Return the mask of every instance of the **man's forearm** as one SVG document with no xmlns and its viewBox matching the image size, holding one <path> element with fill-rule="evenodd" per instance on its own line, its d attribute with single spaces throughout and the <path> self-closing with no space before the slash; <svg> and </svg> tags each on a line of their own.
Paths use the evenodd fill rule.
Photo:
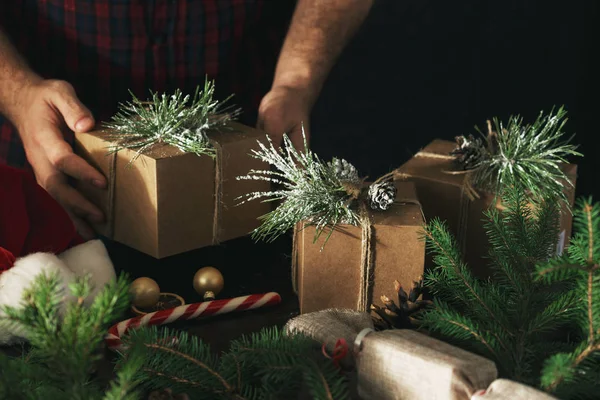
<svg viewBox="0 0 600 400">
<path fill-rule="evenodd" d="M 298 0 L 295 12 L 278 61 L 273 86 L 285 86 L 300 89 L 305 92 L 308 97 L 307 101 L 312 105 L 321 89 L 330 71 L 343 49 L 364 21 L 373 4 L 373 0 Z"/>
<path fill-rule="evenodd" d="M 4 115 L 14 122 L 19 107 L 18 100 L 18 94 L 24 87 L 41 79 L 41 78 L 32 71 L 25 61 L 10 42 L 9 39 L 0 28 L 0 113 Z"/>
</svg>

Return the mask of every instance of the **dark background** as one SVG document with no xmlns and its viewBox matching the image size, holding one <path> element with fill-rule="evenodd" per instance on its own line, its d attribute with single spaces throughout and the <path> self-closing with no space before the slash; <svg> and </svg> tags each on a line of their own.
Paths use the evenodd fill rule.
<svg viewBox="0 0 600 400">
<path fill-rule="evenodd" d="M 579 164 L 577 194 L 593 195 L 597 192 L 595 174 L 599 167 L 593 143 L 596 133 L 595 113 L 598 108 L 598 17 L 598 1 L 512 0 L 501 1 L 479 0 L 463 0 L 458 2 L 421 0 L 378 0 L 365 23 L 336 64 L 315 107 L 312 120 L 312 148 L 326 159 L 333 156 L 343 157 L 353 162 L 364 175 L 378 176 L 401 164 L 435 137 L 453 140 L 455 135 L 475 133 L 474 125 L 485 128 L 485 121 L 496 116 L 505 121 L 511 115 L 521 114 L 527 121 L 533 121 L 540 111 L 549 112 L 553 106 L 564 105 L 568 111 L 567 133 L 576 135 L 574 140 L 585 157 L 574 160 Z"/>
</svg>

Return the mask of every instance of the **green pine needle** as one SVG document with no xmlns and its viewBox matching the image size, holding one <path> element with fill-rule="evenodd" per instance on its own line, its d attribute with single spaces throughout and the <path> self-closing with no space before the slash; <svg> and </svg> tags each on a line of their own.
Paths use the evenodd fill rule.
<svg viewBox="0 0 600 400">
<path fill-rule="evenodd" d="M 421 315 L 423 328 L 454 344 L 487 357 L 496 362 L 501 376 L 543 389 L 562 398 L 592 398 L 600 388 L 600 289 L 600 204 L 593 204 L 591 199 L 579 200 L 574 213 L 574 234 L 566 251 L 560 256 L 554 256 L 559 227 L 558 220 L 559 204 L 555 201 L 543 202 L 532 208 L 528 203 L 530 199 L 527 189 L 518 185 L 510 185 L 503 192 L 504 211 L 493 209 L 485 212 L 488 239 L 491 245 L 490 258 L 493 275 L 488 281 L 475 278 L 463 261 L 455 240 L 444 223 L 435 218 L 425 228 L 428 250 L 433 253 L 435 267 L 425 274 L 425 285 L 434 293 L 434 306 Z M 557 343 L 556 334 L 566 327 L 575 331 Z"/>
<path fill-rule="evenodd" d="M 288 136 L 284 134 L 284 146 L 277 150 L 268 136 L 268 147 L 259 141 L 260 149 L 252 151 L 251 156 L 272 166 L 277 170 L 251 170 L 248 175 L 238 177 L 237 180 L 259 180 L 268 181 L 280 187 L 266 192 L 253 192 L 239 198 L 246 200 L 241 203 L 263 198 L 267 201 L 281 201 L 280 205 L 273 211 L 261 217 L 262 223 L 251 235 L 256 240 L 271 241 L 293 228 L 299 221 L 305 221 L 316 227 L 316 240 L 326 228 L 330 228 L 330 234 L 339 223 L 358 225 L 359 217 L 349 194 L 336 174 L 332 163 L 325 163 L 309 149 L 303 129 L 304 152 L 296 150 Z"/>
<path fill-rule="evenodd" d="M 103 124 L 107 131 L 107 138 L 114 142 L 110 152 L 118 151 L 125 148 L 136 150 L 136 154 L 131 161 L 132 162 L 155 145 L 162 143 L 173 146 L 185 152 L 214 157 L 216 153 L 208 137 L 208 132 L 223 127 L 230 121 L 235 119 L 239 114 L 241 110 L 223 106 L 232 96 L 221 102 L 213 98 L 215 89 L 214 82 L 206 79 L 203 90 L 198 86 L 193 97 L 184 94 L 178 89 L 171 95 L 150 92 L 152 96 L 151 100 L 141 101 L 130 91 L 133 100 L 120 105 L 120 109 L 110 122 Z"/>
<path fill-rule="evenodd" d="M 48 275 L 40 274 L 34 281 L 33 285 L 24 292 L 23 308 L 3 307 L 4 315 L 0 320 L 0 325 L 19 326 L 21 334 L 29 340 L 30 348 L 25 350 L 23 357 L 13 358 L 0 354 L 0 398 L 29 399 L 126 399 L 139 398 L 136 391 L 137 382 L 133 378 L 141 364 L 140 358 L 132 357 L 119 373 L 116 380 L 111 382 L 108 390 L 92 378 L 96 364 L 102 357 L 100 350 L 107 330 L 112 322 L 120 318 L 129 306 L 128 278 L 125 274 L 104 287 L 89 306 L 84 305 L 85 299 L 89 296 L 92 286 L 87 278 L 80 279 L 65 288 L 56 273 Z M 68 294 L 72 296 L 65 306 L 65 298 Z"/>
<path fill-rule="evenodd" d="M 132 352 L 142 355 L 143 365 L 138 371 L 137 380 L 141 382 L 141 387 L 148 391 L 169 388 L 175 393 L 185 393 L 193 399 L 229 399 L 246 400 L 278 398 L 295 398 L 305 385 L 314 399 L 348 399 L 347 382 L 330 360 L 315 351 L 315 343 L 310 339 L 299 335 L 290 337 L 277 328 L 267 328 L 258 333 L 243 337 L 232 342 L 229 350 L 217 358 L 200 338 L 166 328 L 147 327 L 129 332 L 123 340 L 126 348 L 119 363 L 129 361 Z"/>
<path fill-rule="evenodd" d="M 494 118 L 494 123 L 496 135 L 488 136 L 488 153 L 479 163 L 473 171 L 472 180 L 474 187 L 492 192 L 501 195 L 506 187 L 517 184 L 529 190 L 533 201 L 538 202 L 548 198 L 558 198 L 568 204 L 566 196 L 564 192 L 565 186 L 574 186 L 560 167 L 562 163 L 568 163 L 568 156 L 583 156 L 577 150 L 577 146 L 570 143 L 573 137 L 564 139 L 564 127 L 567 121 L 565 107 L 560 107 L 555 113 L 553 108 L 549 114 L 541 112 L 532 124 L 524 124 L 522 116 L 511 116 L 506 124 Z"/>
<path fill-rule="evenodd" d="M 571 296 L 574 300 L 569 311 L 573 315 L 569 321 L 571 326 L 579 328 L 579 333 L 583 340 L 570 352 L 559 353 L 547 359 L 541 377 L 541 386 L 551 392 L 561 393 L 577 391 L 577 395 L 569 398 L 585 398 L 600 388 L 597 372 L 600 368 L 600 204 L 594 204 L 591 198 L 578 200 L 574 216 L 574 234 L 569 246 L 563 256 L 538 265 L 536 278 L 540 281 L 548 283 L 573 282 L 571 290 L 564 294 L 565 297 Z M 580 393 L 582 387 L 589 389 Z"/>
<path fill-rule="evenodd" d="M 519 186 L 509 186 L 505 191 L 502 200 L 506 210 L 491 209 L 485 213 L 487 234 L 491 245 L 490 260 L 493 276 L 486 280 L 476 278 L 463 260 L 456 241 L 444 223 L 438 219 L 432 220 L 425 229 L 428 251 L 432 252 L 435 268 L 425 273 L 425 284 L 433 293 L 436 305 L 421 315 L 423 326 L 443 339 L 456 342 L 461 346 L 495 361 L 502 377 L 516 380 L 528 384 L 535 384 L 540 372 L 542 362 L 539 358 L 543 353 L 530 351 L 534 346 L 552 338 L 543 335 L 555 331 L 564 323 L 571 321 L 573 303 L 578 299 L 570 294 L 557 295 L 557 289 L 533 278 L 536 264 L 547 260 L 554 254 L 558 232 L 558 202 L 544 202 L 533 210 L 527 204 L 529 197 L 525 189 Z"/>
</svg>

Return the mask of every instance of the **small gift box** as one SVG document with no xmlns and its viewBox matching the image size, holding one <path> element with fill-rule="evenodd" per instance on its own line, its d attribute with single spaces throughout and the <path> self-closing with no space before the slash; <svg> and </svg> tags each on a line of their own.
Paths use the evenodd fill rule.
<svg viewBox="0 0 600 400">
<path fill-rule="evenodd" d="M 389 173 L 368 184 L 350 162 L 337 158 L 325 163 L 305 145 L 303 152 L 295 149 L 289 137 L 284 134 L 284 146 L 277 148 L 271 143 L 252 155 L 271 164 L 272 170 L 255 170 L 238 180 L 272 181 L 278 187 L 268 192 L 253 192 L 246 195 L 247 202 L 262 198 L 279 203 L 273 211 L 261 217 L 262 224 L 252 233 L 255 239 L 272 240 L 293 229 L 292 281 L 300 299 L 300 309 L 302 313 L 333 307 L 350 308 L 367 311 L 374 300 L 389 291 L 396 279 L 408 288 L 423 275 L 425 255 L 425 243 L 420 236 L 425 222 L 413 183 L 407 182 L 393 182 L 393 174 Z"/>
<path fill-rule="evenodd" d="M 458 143 L 442 140 L 435 140 L 428 145 L 395 171 L 396 179 L 409 180 L 415 183 L 425 216 L 430 220 L 437 217 L 446 222 L 456 238 L 467 263 L 478 268 L 473 272 L 484 279 L 490 273 L 480 261 L 488 255 L 489 246 L 483 221 L 485 217 L 484 212 L 492 207 L 503 209 L 497 194 L 473 185 L 472 174 L 479 173 L 478 168 L 486 168 L 493 163 L 468 169 L 477 163 L 476 150 L 465 149 L 465 143 L 475 143 L 477 139 L 466 139 L 459 137 Z M 553 160 L 548 160 L 545 165 L 549 165 L 548 170 L 555 176 L 560 175 L 552 169 L 555 165 L 570 183 L 563 182 L 564 201 L 560 218 L 560 233 L 557 239 L 556 251 L 560 254 L 569 240 L 572 226 L 572 214 L 569 208 L 573 206 L 577 173 L 577 166 L 573 164 L 557 163 Z M 539 192 L 544 188 L 534 188 Z M 456 162 L 461 160 L 462 164 Z"/>
<path fill-rule="evenodd" d="M 214 128 L 195 127 L 191 129 L 179 124 L 175 118 L 171 126 L 154 121 L 157 130 L 186 130 L 167 141 L 149 131 L 150 137 L 136 137 L 126 118 L 142 118 L 131 111 L 116 127 L 129 129 L 123 133 L 111 126 L 93 132 L 75 134 L 75 151 L 105 175 L 108 180 L 108 190 L 101 190 L 84 183 L 77 187 L 105 213 L 106 222 L 94 226 L 98 233 L 156 258 L 162 258 L 211 245 L 246 235 L 259 225 L 258 217 L 271 210 L 268 204 L 256 202 L 239 205 L 236 199 L 249 191 L 267 191 L 271 185 L 265 181 L 236 181 L 235 177 L 256 168 L 265 168 L 265 163 L 249 156 L 250 152 L 258 147 L 258 143 L 266 141 L 266 133 L 225 118 L 218 120 Z M 161 112 L 161 99 L 156 100 L 146 119 L 152 119 Z M 139 112 L 147 102 L 138 102 L 134 111 Z M 171 105 L 182 106 L 176 103 L 177 98 L 173 98 Z M 121 145 L 118 139 L 123 139 L 126 143 Z M 111 148 L 119 150 L 110 152 Z"/>
<path fill-rule="evenodd" d="M 301 313 L 305 313 L 330 308 L 342 308 L 366 311 L 374 301 L 384 295 L 389 294 L 395 280 L 405 287 L 409 287 L 424 274 L 425 244 L 421 237 L 424 221 L 420 204 L 413 184 L 409 182 L 394 182 L 397 190 L 396 200 L 390 208 L 384 211 L 368 210 L 367 222 L 360 225 L 338 224 L 330 235 L 323 233 L 316 241 L 316 228 L 305 221 L 299 223 L 294 234 L 294 279 L 296 279 Z"/>
</svg>

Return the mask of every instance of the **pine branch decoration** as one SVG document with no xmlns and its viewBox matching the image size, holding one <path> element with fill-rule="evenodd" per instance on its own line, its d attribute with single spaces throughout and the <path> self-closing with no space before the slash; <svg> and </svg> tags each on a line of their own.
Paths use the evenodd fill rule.
<svg viewBox="0 0 600 400">
<path fill-rule="evenodd" d="M 511 186 L 503 193 L 504 212 L 493 208 L 485 213 L 488 239 L 491 245 L 490 261 L 494 276 L 488 280 L 480 280 L 473 275 L 470 269 L 463 261 L 455 239 L 450 233 L 444 222 L 436 218 L 428 224 L 425 230 L 428 251 L 433 254 L 435 267 L 425 274 L 425 285 L 431 292 L 434 298 L 434 306 L 419 315 L 420 326 L 447 341 L 491 359 L 496 362 L 501 376 L 538 387 L 542 362 L 555 347 L 550 333 L 572 320 L 574 308 L 577 298 L 568 289 L 568 282 L 564 282 L 559 286 L 550 286 L 535 279 L 534 273 L 537 264 L 545 262 L 554 255 L 559 228 L 557 201 L 544 202 L 534 209 L 528 206 L 529 197 L 523 187 Z"/>
<path fill-rule="evenodd" d="M 590 198 L 579 200 L 574 215 L 574 227 L 575 233 L 564 255 L 539 265 L 537 269 L 537 278 L 547 283 L 568 282 L 575 282 L 572 293 L 576 300 L 572 306 L 575 314 L 573 322 L 579 329 L 582 340 L 569 352 L 558 353 L 546 360 L 542 373 L 541 384 L 547 390 L 569 398 L 596 398 L 600 384 L 598 371 L 600 371 L 600 204 L 594 204 Z M 581 388 L 588 388 L 576 397 L 572 397 L 573 391 L 581 391 Z"/>
<path fill-rule="evenodd" d="M 260 199 L 264 201 L 281 201 L 280 205 L 273 211 L 261 217 L 262 223 L 251 235 L 256 240 L 272 241 L 292 228 L 300 221 L 305 221 L 316 227 L 316 239 L 328 228 L 331 234 L 338 224 L 360 225 L 360 203 L 367 204 L 374 210 L 386 210 L 395 201 L 396 189 L 393 183 L 384 180 L 374 182 L 368 187 L 364 187 L 364 179 L 359 178 L 356 168 L 347 161 L 335 158 L 329 162 L 325 162 L 309 149 L 303 128 L 304 151 L 296 150 L 286 133 L 283 138 L 284 145 L 277 150 L 267 135 L 268 145 L 259 142 L 260 150 L 254 150 L 250 155 L 272 166 L 275 170 L 251 170 L 248 175 L 236 177 L 240 180 L 262 180 L 272 182 L 277 188 L 267 192 L 253 192 L 239 198 L 243 203 Z"/>
<path fill-rule="evenodd" d="M 112 321 L 121 317 L 129 305 L 128 283 L 126 275 L 122 275 L 103 289 L 89 307 L 84 305 L 84 299 L 90 294 L 91 286 L 88 279 L 82 279 L 70 285 L 69 292 L 76 298 L 62 312 L 60 306 L 66 294 L 60 279 L 56 274 L 46 275 L 41 274 L 24 294 L 24 308 L 4 307 L 7 316 L 0 318 L 0 325 L 17 326 L 28 339 L 30 347 L 22 357 L 9 357 L 0 352 L 0 399 L 55 399 L 76 398 L 85 399 L 126 400 L 139 398 L 134 377 L 142 363 L 139 353 L 133 353 L 107 388 L 93 380 L 93 372 L 97 362 L 102 356 L 100 351 L 106 331 Z"/>
<path fill-rule="evenodd" d="M 474 188 L 487 191 L 501 195 L 504 188 L 516 184 L 528 189 L 534 202 L 550 197 L 557 198 L 568 204 L 564 190 L 565 185 L 574 185 L 560 168 L 562 163 L 567 163 L 568 156 L 583 156 L 577 150 L 577 145 L 571 144 L 572 138 L 564 139 L 564 127 L 567 121 L 565 108 L 561 107 L 555 112 L 553 108 L 549 114 L 540 113 L 533 123 L 525 125 L 521 116 L 511 116 L 506 125 L 494 117 L 493 124 L 488 120 L 488 132 L 486 136 L 478 130 L 482 137 L 460 136 L 456 138 L 457 148 L 451 152 L 459 169 L 470 171 L 470 183 Z"/>
<path fill-rule="evenodd" d="M 206 79 L 203 90 L 198 86 L 193 97 L 188 94 L 184 95 L 178 88 L 172 95 L 151 92 L 152 99 L 145 101 L 140 100 L 130 91 L 132 101 L 121 104 L 118 112 L 112 117 L 111 121 L 103 124 L 106 129 L 106 137 L 114 143 L 110 152 L 115 152 L 126 148 L 136 151 L 133 161 L 157 144 L 165 144 L 173 146 L 184 152 L 189 152 L 200 156 L 205 155 L 214 157 L 216 153 L 207 135 L 211 131 L 224 128 L 228 122 L 235 120 L 240 113 L 240 109 L 223 105 L 233 97 L 231 95 L 222 102 L 214 99 L 215 83 Z"/>
<path fill-rule="evenodd" d="M 279 329 L 273 328 L 264 329 L 260 332 L 232 342 L 229 351 L 218 357 L 213 356 L 209 346 L 196 337 L 169 329 L 153 327 L 145 327 L 129 333 L 123 340 L 127 348 L 118 362 L 127 361 L 129 351 L 142 351 L 145 361 L 137 376 L 144 389 L 148 391 L 167 387 L 175 394 L 185 393 L 189 398 L 214 400 L 223 399 L 248 400 L 274 398 L 296 398 L 304 385 L 314 399 L 348 399 L 347 381 L 333 363 L 318 352 L 312 339 L 300 335 L 291 337 L 285 335 Z M 170 340 L 176 335 L 177 341 Z"/>
</svg>

